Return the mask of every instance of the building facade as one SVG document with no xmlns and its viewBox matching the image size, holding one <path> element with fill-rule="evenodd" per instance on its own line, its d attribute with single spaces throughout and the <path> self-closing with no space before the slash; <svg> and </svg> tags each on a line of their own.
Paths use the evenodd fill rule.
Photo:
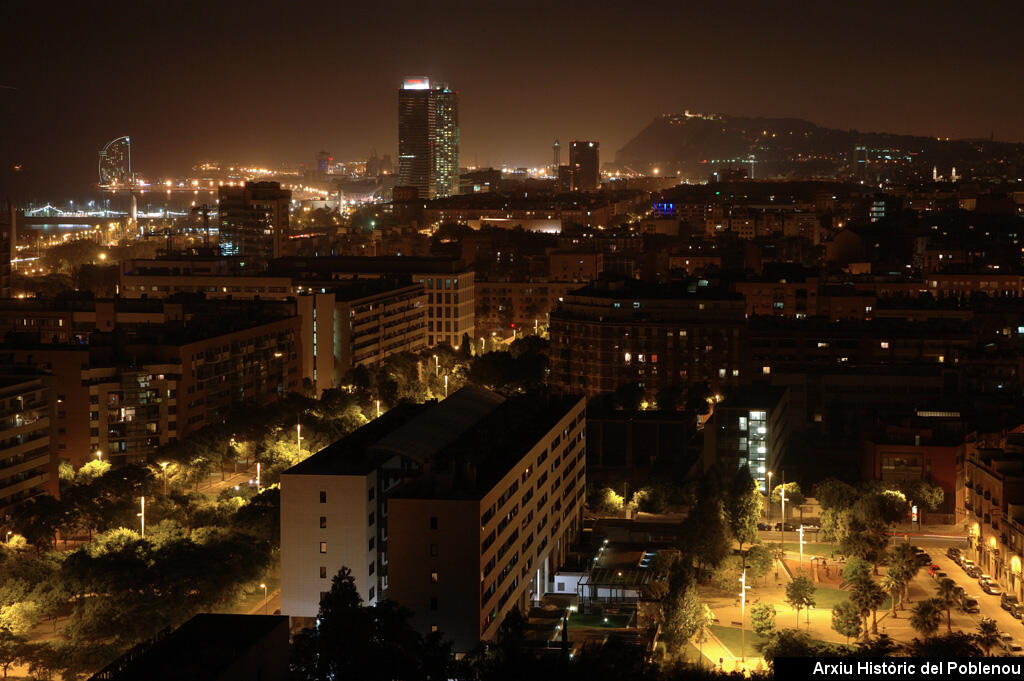
<svg viewBox="0 0 1024 681">
<path fill-rule="evenodd" d="M 633 384 L 652 395 L 662 388 L 705 381 L 716 391 L 742 383 L 745 360 L 745 307 L 742 297 L 720 290 L 684 283 L 652 286 L 632 279 L 618 282 L 604 282 L 570 292 L 550 315 L 551 361 L 550 383 L 560 389 L 592 395 L 613 392 L 620 386 Z"/>
<path fill-rule="evenodd" d="M 0 522 L 9 515 L 14 506 L 37 495 L 57 493 L 57 461 L 51 449 L 52 408 L 52 377 L 33 373 L 15 374 L 0 374 Z"/>
<path fill-rule="evenodd" d="M 600 186 L 599 144 L 597 141 L 581 140 L 571 140 L 570 145 L 570 166 L 572 190 L 581 192 L 596 191 Z"/>
<path fill-rule="evenodd" d="M 219 218 L 218 239 L 222 253 L 226 255 L 265 259 L 281 256 L 283 243 L 288 230 L 291 190 L 282 189 L 279 182 L 246 182 L 243 187 L 220 186 L 218 193 L 218 214 Z"/>
<path fill-rule="evenodd" d="M 585 401 L 579 397 L 543 399 L 505 398 L 481 389 L 464 388 L 440 403 L 402 404 L 282 474 L 282 612 L 304 622 L 316 616 L 319 598 L 342 565 L 350 568 L 361 596 L 368 604 L 389 598 L 414 611 L 413 625 L 424 633 L 438 630 L 454 641 L 455 651 L 468 651 L 482 640 L 492 640 L 503 616 L 514 606 L 525 609 L 554 583 L 553 576 L 582 527 L 582 508 L 585 491 Z"/>
<path fill-rule="evenodd" d="M 415 187 L 419 198 L 429 199 L 457 194 L 459 189 L 459 142 L 458 95 L 445 84 L 426 77 L 406 78 L 399 90 L 399 169 L 398 186 Z"/>
</svg>

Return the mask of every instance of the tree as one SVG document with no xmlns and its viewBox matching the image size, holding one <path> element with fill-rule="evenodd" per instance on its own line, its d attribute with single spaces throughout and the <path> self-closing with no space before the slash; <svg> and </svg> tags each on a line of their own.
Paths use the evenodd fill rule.
<svg viewBox="0 0 1024 681">
<path fill-rule="evenodd" d="M 695 624 L 695 629 L 692 638 L 698 645 L 700 660 L 700 664 L 703 665 L 703 643 L 707 641 L 710 637 L 710 628 L 714 621 L 714 615 L 709 606 L 704 603 L 700 603 L 700 610 L 696 613 Z"/>
<path fill-rule="evenodd" d="M 856 580 L 851 586 L 850 601 L 857 606 L 866 619 L 867 614 L 872 615 L 872 625 L 871 632 L 877 635 L 877 610 L 885 601 L 885 591 L 869 576 L 864 576 Z"/>
<path fill-rule="evenodd" d="M 700 568 L 714 568 L 720 565 L 731 552 L 731 544 L 724 516 L 721 491 L 717 476 L 712 469 L 701 480 L 696 502 L 682 523 L 681 534 L 690 539 L 683 548 Z"/>
<path fill-rule="evenodd" d="M 943 604 L 936 599 L 927 599 L 917 603 L 910 617 L 910 624 L 915 631 L 927 638 L 934 636 L 940 626 Z"/>
<path fill-rule="evenodd" d="M 999 633 L 995 620 L 987 617 L 981 619 L 977 628 L 977 632 L 974 636 L 975 641 L 984 651 L 986 656 L 990 654 L 991 649 L 1000 642 Z"/>
<path fill-rule="evenodd" d="M 663 636 L 667 646 L 674 649 L 679 647 L 692 637 L 702 625 L 709 610 L 699 599 L 694 585 L 691 581 L 681 593 L 670 585 L 669 595 L 663 600 L 661 610 Z"/>
<path fill-rule="evenodd" d="M 765 577 L 771 571 L 773 560 L 772 549 L 762 544 L 755 544 L 747 550 L 746 561 L 748 575 L 753 579 Z"/>
<path fill-rule="evenodd" d="M 13 635 L 27 637 L 38 623 L 41 618 L 40 608 L 33 600 L 21 600 L 6 606 L 0 606 L 0 630 L 10 631 Z"/>
<path fill-rule="evenodd" d="M 832 609 L 832 629 L 841 635 L 845 636 L 848 644 L 851 638 L 856 638 L 860 636 L 862 629 L 862 621 L 860 609 L 851 600 L 847 600 L 835 605 Z"/>
<path fill-rule="evenodd" d="M 902 575 L 899 571 L 895 571 L 891 565 L 881 584 L 883 591 L 888 594 L 890 598 L 893 618 L 897 619 L 897 601 L 905 586 L 905 581 Z"/>
<path fill-rule="evenodd" d="M 771 501 L 774 503 L 781 503 L 783 486 L 785 487 L 786 503 L 797 508 L 800 514 L 802 524 L 802 505 L 807 502 L 797 482 L 791 482 L 784 485 L 778 485 L 772 490 Z"/>
<path fill-rule="evenodd" d="M 772 604 L 763 602 L 759 602 L 751 608 L 751 627 L 754 632 L 761 636 L 766 637 L 775 629 L 776 623 L 776 610 Z"/>
<path fill-rule="evenodd" d="M 951 623 L 951 610 L 957 599 L 957 592 L 956 583 L 951 578 L 942 578 L 937 585 L 936 590 L 936 599 L 941 603 L 946 611 L 947 619 L 947 632 L 952 634 Z"/>
<path fill-rule="evenodd" d="M 758 538 L 757 527 L 757 521 L 761 514 L 762 506 L 762 497 L 757 483 L 751 475 L 747 464 L 739 467 L 725 498 L 724 510 L 730 533 L 738 543 L 742 553 L 744 543 L 752 543 Z"/>
<path fill-rule="evenodd" d="M 38 550 L 49 548 L 53 546 L 57 531 L 65 521 L 65 510 L 61 502 L 51 495 L 39 495 L 22 504 L 15 507 L 12 513 L 12 524 L 16 532 L 21 535 Z"/>
<path fill-rule="evenodd" d="M 15 664 L 23 660 L 26 652 L 27 637 L 16 635 L 6 628 L 0 628 L 0 668 L 3 674 L 3 679 L 7 679 L 9 668 Z"/>
<path fill-rule="evenodd" d="M 823 510 L 830 510 L 841 511 L 850 508 L 856 500 L 858 495 L 857 490 L 851 485 L 835 479 L 827 479 L 814 486 L 814 495 Z"/>
<path fill-rule="evenodd" d="M 921 658 L 933 658 L 980 657 L 984 654 L 978 645 L 974 636 L 958 631 L 941 635 L 936 635 L 922 640 L 915 638 L 909 645 L 907 651 L 910 656 Z"/>
<path fill-rule="evenodd" d="M 797 611 L 797 622 L 799 625 L 799 612 L 803 609 L 808 609 L 815 605 L 814 593 L 816 588 L 810 579 L 804 576 L 797 576 L 786 586 L 786 602 Z M 809 613 L 808 611 L 807 622 L 809 627 Z"/>
<path fill-rule="evenodd" d="M 424 676 L 421 672 L 424 660 L 442 660 L 447 648 L 437 637 L 424 640 L 409 624 L 410 612 L 389 600 L 372 607 L 364 607 L 348 568 L 344 566 L 333 579 L 331 590 L 321 598 L 317 626 L 303 631 L 295 636 L 292 651 L 292 669 L 294 678 L 315 681 L 356 678 L 377 681 Z M 499 646 L 512 647 L 513 635 L 507 632 L 499 635 Z M 433 679 L 446 678 L 447 669 L 434 671 Z M 438 647 L 443 650 L 429 650 Z"/>
<path fill-rule="evenodd" d="M 898 486 L 899 491 L 903 493 L 912 505 L 916 505 L 920 508 L 926 508 L 932 511 L 938 510 L 944 500 L 944 491 L 940 486 L 934 485 L 923 480 L 909 480 L 900 482 Z"/>
</svg>

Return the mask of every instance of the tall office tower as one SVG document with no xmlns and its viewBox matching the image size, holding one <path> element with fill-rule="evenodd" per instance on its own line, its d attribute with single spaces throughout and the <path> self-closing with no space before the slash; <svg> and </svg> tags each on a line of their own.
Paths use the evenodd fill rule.
<svg viewBox="0 0 1024 681">
<path fill-rule="evenodd" d="M 281 257 L 283 240 L 289 224 L 289 206 L 291 198 L 291 190 L 282 189 L 279 182 L 246 182 L 244 187 L 220 186 L 219 191 L 218 207 L 219 211 L 219 241 L 223 254 L 267 259 Z"/>
<path fill-rule="evenodd" d="M 457 193 L 459 164 L 458 159 L 459 138 L 457 93 L 441 82 L 431 82 L 428 77 L 406 78 L 399 91 L 399 172 L 398 185 L 416 188 L 421 198 L 443 197 Z"/>
<path fill-rule="evenodd" d="M 553 158 L 552 175 L 557 177 L 558 170 L 560 166 L 560 142 L 556 138 L 552 146 L 553 152 Z"/>
<path fill-rule="evenodd" d="M 593 191 L 598 189 L 600 185 L 599 156 L 599 143 L 595 141 L 572 140 L 570 144 L 570 166 L 572 173 L 573 191 Z"/>
</svg>

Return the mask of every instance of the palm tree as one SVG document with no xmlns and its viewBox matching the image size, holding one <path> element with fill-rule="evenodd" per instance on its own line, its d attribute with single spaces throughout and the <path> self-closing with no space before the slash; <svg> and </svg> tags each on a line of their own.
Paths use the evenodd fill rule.
<svg viewBox="0 0 1024 681">
<path fill-rule="evenodd" d="M 858 608 L 865 620 L 865 635 L 867 631 L 866 621 L 868 613 L 872 614 L 872 622 L 871 633 L 877 635 L 877 608 L 884 602 L 886 594 L 884 590 L 868 576 L 864 576 L 851 583 L 850 599 Z"/>
<path fill-rule="evenodd" d="M 896 545 L 891 551 L 889 563 L 889 572 L 895 572 L 902 578 L 904 585 L 901 594 L 901 606 L 904 601 L 909 602 L 909 585 L 919 572 L 921 567 L 917 560 L 917 555 L 913 546 L 907 543 Z"/>
<path fill-rule="evenodd" d="M 890 566 L 888 571 L 881 584 L 881 588 L 889 595 L 891 602 L 893 619 L 897 618 L 897 601 L 899 594 L 901 594 L 904 586 L 904 582 L 901 574 Z"/>
<path fill-rule="evenodd" d="M 984 649 L 986 655 L 988 655 L 991 648 L 999 642 L 999 633 L 996 623 L 993 619 L 985 617 L 979 622 L 978 631 L 974 638 L 978 645 Z"/>
<path fill-rule="evenodd" d="M 937 631 L 940 625 L 943 606 L 937 599 L 927 599 L 918 603 L 915 607 L 910 618 L 910 623 L 913 629 L 927 638 L 933 636 Z"/>
<path fill-rule="evenodd" d="M 943 577 L 937 585 L 936 598 L 942 603 L 947 615 L 947 631 L 951 633 L 951 608 L 955 603 L 957 594 L 955 582 L 951 579 Z"/>
</svg>

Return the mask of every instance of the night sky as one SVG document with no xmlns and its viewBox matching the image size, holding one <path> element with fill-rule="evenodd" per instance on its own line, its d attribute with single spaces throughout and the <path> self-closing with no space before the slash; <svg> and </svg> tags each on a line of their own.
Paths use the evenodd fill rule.
<svg viewBox="0 0 1024 681">
<path fill-rule="evenodd" d="M 11 193 L 11 165 L 23 164 L 18 194 L 59 199 L 62 192 L 85 191 L 95 182 L 96 152 L 109 138 L 131 134 L 135 167 L 150 176 L 183 172 L 203 158 L 246 163 L 309 162 L 321 148 L 344 160 L 396 152 L 396 87 L 405 75 L 427 74 L 447 81 L 461 93 L 462 164 L 548 164 L 552 139 L 599 138 L 604 161 L 657 114 L 687 109 L 740 115 L 793 116 L 832 127 L 958 137 L 977 136 L 1024 142 L 1024 90 L 1021 86 L 1023 3 L 903 2 L 708 2 L 383 2 L 134 2 L 5 2 L 0 10 L 0 156 L 4 192 Z"/>
</svg>

